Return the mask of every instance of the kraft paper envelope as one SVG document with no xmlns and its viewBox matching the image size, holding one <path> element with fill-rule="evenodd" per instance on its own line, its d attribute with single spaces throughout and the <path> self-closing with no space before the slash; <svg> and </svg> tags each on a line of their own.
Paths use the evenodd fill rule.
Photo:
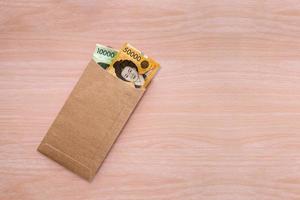
<svg viewBox="0 0 300 200">
<path fill-rule="evenodd" d="M 117 138 L 126 122 L 144 93 L 144 89 L 137 89 L 132 87 L 121 80 L 111 75 L 92 60 L 91 60 L 70 95 L 45 136 L 38 148 L 39 151 L 75 173 L 90 181 L 92 180 L 109 151 L 111 147 Z"/>
</svg>

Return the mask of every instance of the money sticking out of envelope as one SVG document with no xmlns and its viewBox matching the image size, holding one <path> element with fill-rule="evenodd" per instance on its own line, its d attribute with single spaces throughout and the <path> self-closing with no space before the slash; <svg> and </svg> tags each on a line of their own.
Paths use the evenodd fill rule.
<svg viewBox="0 0 300 200">
<path fill-rule="evenodd" d="M 136 88 L 146 88 L 153 78 L 161 66 L 153 59 L 147 56 L 137 49 L 128 43 L 125 43 L 119 51 L 107 46 L 96 44 L 96 47 L 93 56 L 94 61 L 100 65 L 104 69 L 114 76 L 122 80 L 128 84 Z"/>
</svg>

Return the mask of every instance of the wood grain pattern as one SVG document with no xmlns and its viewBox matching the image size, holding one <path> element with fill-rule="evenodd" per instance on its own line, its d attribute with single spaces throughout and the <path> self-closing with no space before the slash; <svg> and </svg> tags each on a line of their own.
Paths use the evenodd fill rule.
<svg viewBox="0 0 300 200">
<path fill-rule="evenodd" d="M 247 200 L 260 199 L 271 200 L 300 199 L 300 1 L 292 0 L 283 1 L 277 0 L 215 0 L 190 1 L 168 0 L 157 2 L 148 0 L 138 1 L 30 0 L 1 0 L 0 8 L 0 199 L 37 199 L 98 199 L 104 200 L 163 199 Z M 124 41 L 128 41 L 162 63 L 162 69 L 151 85 L 93 182 L 88 183 L 37 152 L 36 149 L 89 60 L 97 42 L 119 48 Z"/>
</svg>

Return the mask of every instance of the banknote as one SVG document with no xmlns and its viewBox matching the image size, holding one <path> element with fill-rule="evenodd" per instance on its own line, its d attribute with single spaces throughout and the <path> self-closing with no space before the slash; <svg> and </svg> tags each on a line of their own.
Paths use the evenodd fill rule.
<svg viewBox="0 0 300 200">
<path fill-rule="evenodd" d="M 116 56 L 118 51 L 110 47 L 99 44 L 96 44 L 96 46 L 95 50 L 93 54 L 93 60 L 104 69 L 107 69 L 111 63 L 112 61 Z"/>
<path fill-rule="evenodd" d="M 146 88 L 157 72 L 159 70 L 160 66 L 156 61 L 143 54 L 143 53 L 128 43 L 125 43 L 119 51 L 108 68 L 107 67 L 108 72 L 112 74 L 120 79 L 137 88 Z"/>
</svg>

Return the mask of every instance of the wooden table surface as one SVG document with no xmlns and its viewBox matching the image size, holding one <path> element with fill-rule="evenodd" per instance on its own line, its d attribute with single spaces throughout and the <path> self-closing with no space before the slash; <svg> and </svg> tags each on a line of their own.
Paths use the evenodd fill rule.
<svg viewBox="0 0 300 200">
<path fill-rule="evenodd" d="M 148 0 L 134 1 L 36 0 L 0 0 L 0 196 L 1 200 L 15 199 L 30 200 L 61 199 L 80 200 L 84 199 L 105 200 L 119 199 L 124 200 L 142 199 L 147 200 L 153 199 L 258 200 L 300 199 L 300 5 L 298 0 L 248 0 L 186 1 L 176 0 L 152 1 Z M 92 183 L 87 182 L 36 151 L 38 145 L 56 116 L 90 59 L 96 42 L 119 48 L 126 40 L 160 62 L 162 68 L 129 121 Z"/>
</svg>

